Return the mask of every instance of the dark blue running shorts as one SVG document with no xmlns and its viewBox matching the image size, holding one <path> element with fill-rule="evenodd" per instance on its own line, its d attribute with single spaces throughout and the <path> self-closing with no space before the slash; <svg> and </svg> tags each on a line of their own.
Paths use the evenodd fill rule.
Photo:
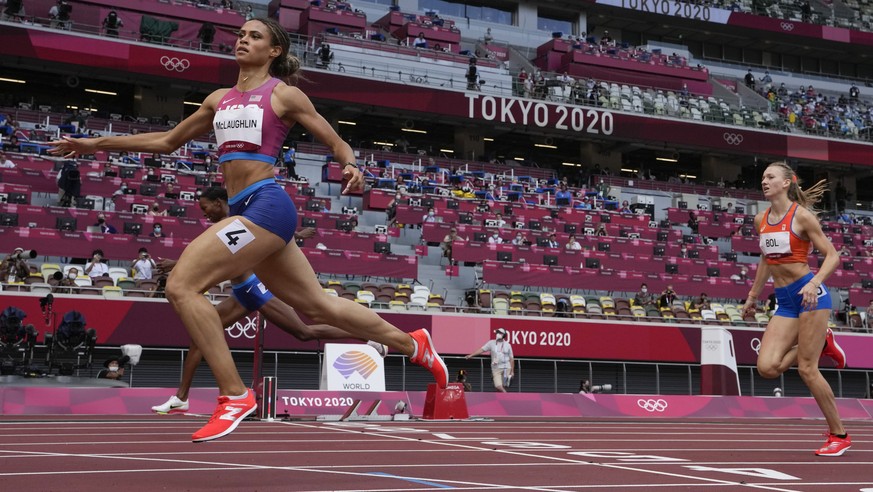
<svg viewBox="0 0 873 492">
<path fill-rule="evenodd" d="M 270 300 L 274 297 L 273 295 L 253 273 L 248 279 L 241 283 L 232 286 L 233 297 L 244 307 L 250 312 L 257 311 Z"/>
<path fill-rule="evenodd" d="M 281 237 L 287 244 L 292 240 L 297 226 L 297 211 L 293 202 L 284 189 L 276 183 L 275 179 L 266 179 L 252 184 L 229 199 L 230 216 L 243 216 L 253 223 Z"/>
</svg>

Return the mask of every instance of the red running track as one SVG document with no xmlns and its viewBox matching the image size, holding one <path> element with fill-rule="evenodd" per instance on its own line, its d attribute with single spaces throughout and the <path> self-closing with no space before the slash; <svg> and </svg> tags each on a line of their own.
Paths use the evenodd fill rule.
<svg viewBox="0 0 873 492">
<path fill-rule="evenodd" d="M 0 491 L 154 491 L 158 490 L 321 491 L 536 490 L 540 491 L 617 490 L 659 490 L 873 491 L 873 423 L 848 422 L 855 446 L 840 458 L 818 458 L 811 452 L 824 442 L 822 421 L 792 420 L 697 421 L 579 420 L 513 420 L 450 422 L 423 421 L 326 423 L 310 421 L 244 422 L 232 435 L 212 443 L 192 444 L 189 437 L 206 419 L 198 416 L 87 417 L 28 417 L 0 420 Z"/>
</svg>

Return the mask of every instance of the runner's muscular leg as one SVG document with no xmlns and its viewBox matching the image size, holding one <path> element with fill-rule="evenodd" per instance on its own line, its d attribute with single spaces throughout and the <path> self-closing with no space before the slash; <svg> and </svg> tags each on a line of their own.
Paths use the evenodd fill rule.
<svg viewBox="0 0 873 492">
<path fill-rule="evenodd" d="M 271 255 L 255 267 L 255 272 L 259 278 L 271 291 L 277 297 L 317 323 L 344 327 L 353 337 L 375 341 L 386 345 L 398 352 L 408 356 L 412 355 L 415 346 L 411 337 L 384 320 L 369 309 L 347 299 L 327 295 L 319 283 L 311 266 L 296 244 L 291 242 L 285 248 Z"/>
<path fill-rule="evenodd" d="M 356 337 L 346 331 L 334 326 L 323 324 L 308 325 L 303 322 L 293 308 L 274 297 L 258 310 L 263 314 L 265 318 L 287 333 L 302 341 L 307 341 L 321 339 L 328 340 L 357 338 L 363 341 L 365 339 Z"/>
<path fill-rule="evenodd" d="M 215 308 L 201 293 L 224 280 L 238 276 L 255 265 L 262 258 L 282 248 L 283 241 L 273 234 L 241 217 L 229 217 L 213 225 L 188 245 L 168 278 L 166 290 L 167 297 L 186 327 L 193 342 L 201 350 L 211 369 L 218 385 L 220 395 L 241 395 L 246 389 L 239 375 L 222 332 L 222 322 Z M 240 220 L 246 229 L 232 236 L 225 236 L 221 231 L 235 220 Z M 242 244 L 232 252 L 231 247 Z"/>
<path fill-rule="evenodd" d="M 797 358 L 798 319 L 779 316 L 773 316 L 770 321 L 763 335 L 757 361 L 757 368 L 760 375 L 766 378 L 776 378 L 794 364 Z"/>
<path fill-rule="evenodd" d="M 823 309 L 814 311 L 801 313 L 797 353 L 798 369 L 800 375 L 817 402 L 828 424 L 831 433 L 838 434 L 845 433 L 837 408 L 832 388 L 820 372 L 818 365 L 821 354 L 821 347 L 825 344 L 826 331 L 830 310 Z"/>
<path fill-rule="evenodd" d="M 200 350 L 192 340 L 189 348 L 189 352 L 183 363 L 183 372 L 179 387 L 176 395 L 179 399 L 184 401 L 188 399 L 189 390 L 193 381 L 193 377 L 203 358 L 202 354 Z M 249 312 L 245 307 L 243 307 L 233 296 L 225 299 L 215 306 L 223 327 L 226 328 L 239 320 Z"/>
</svg>

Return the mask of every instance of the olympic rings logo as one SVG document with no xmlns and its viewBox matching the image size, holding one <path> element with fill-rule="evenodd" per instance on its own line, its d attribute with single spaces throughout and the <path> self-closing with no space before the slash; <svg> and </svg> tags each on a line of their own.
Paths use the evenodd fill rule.
<svg viewBox="0 0 873 492">
<path fill-rule="evenodd" d="M 753 351 L 758 355 L 761 347 L 761 341 L 758 337 L 754 338 L 750 341 L 750 346 Z"/>
<path fill-rule="evenodd" d="M 257 316 L 254 317 L 246 316 L 245 320 L 238 321 L 232 325 L 224 329 L 230 338 L 237 339 L 241 338 L 254 339 L 258 332 Z"/>
<path fill-rule="evenodd" d="M 639 407 L 649 412 L 663 412 L 668 408 L 668 404 L 665 400 L 661 399 L 653 400 L 655 399 L 639 399 L 637 403 Z"/>
<path fill-rule="evenodd" d="M 785 31 L 792 31 L 795 27 L 794 23 L 788 22 L 781 22 L 780 27 Z"/>
<path fill-rule="evenodd" d="M 713 352 L 718 350 L 721 344 L 719 341 L 714 341 L 712 342 L 706 342 L 705 345 L 705 349 L 709 351 Z"/>
<path fill-rule="evenodd" d="M 724 141 L 730 145 L 739 145 L 743 142 L 744 138 L 742 134 L 726 132 L 723 135 Z"/>
<path fill-rule="evenodd" d="M 168 71 L 173 71 L 182 72 L 186 70 L 191 66 L 189 60 L 182 58 L 182 59 L 174 57 L 162 56 L 160 60 L 161 65 Z"/>
</svg>

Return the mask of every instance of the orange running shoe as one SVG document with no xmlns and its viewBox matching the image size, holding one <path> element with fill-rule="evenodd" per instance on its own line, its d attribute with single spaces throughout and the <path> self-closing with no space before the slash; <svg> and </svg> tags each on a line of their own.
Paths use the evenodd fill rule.
<svg viewBox="0 0 873 492">
<path fill-rule="evenodd" d="M 851 438 L 847 434 L 845 438 L 841 438 L 831 433 L 825 433 L 828 439 L 824 445 L 814 453 L 819 456 L 840 456 L 846 452 L 851 446 Z"/>
<path fill-rule="evenodd" d="M 847 361 L 845 353 L 843 350 L 835 340 L 833 332 L 829 327 L 827 330 L 826 343 L 821 354 L 827 356 L 836 362 L 836 368 L 841 369 L 847 367 Z"/>
<path fill-rule="evenodd" d="M 218 397 L 218 406 L 207 424 L 192 435 L 192 442 L 203 442 L 213 440 L 224 436 L 232 432 L 244 418 L 254 412 L 257 408 L 254 393 L 251 389 L 247 389 L 247 393 L 245 398 L 237 400 L 233 400 L 226 396 L 222 396 Z"/>
<path fill-rule="evenodd" d="M 440 388 L 446 388 L 448 383 L 448 370 L 443 360 L 434 349 L 432 340 L 429 332 L 425 329 L 419 329 L 409 334 L 416 343 L 416 349 L 410 361 L 426 368 L 432 373 L 437 383 Z"/>
</svg>

